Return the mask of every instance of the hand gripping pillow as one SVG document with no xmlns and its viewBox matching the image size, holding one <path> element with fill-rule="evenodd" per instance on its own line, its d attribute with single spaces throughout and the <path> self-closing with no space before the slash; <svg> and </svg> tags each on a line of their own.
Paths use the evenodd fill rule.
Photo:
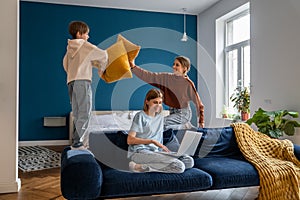
<svg viewBox="0 0 300 200">
<path fill-rule="evenodd" d="M 133 61 L 136 58 L 139 53 L 141 47 L 135 44 L 128 40 L 120 34 L 119 33 L 117 41 L 118 40 L 119 41 L 123 41 L 124 45 L 126 49 L 129 62 Z"/>
<path fill-rule="evenodd" d="M 113 44 L 109 47 L 105 50 L 107 50 L 108 58 L 108 63 L 105 71 L 104 72 L 101 77 L 105 82 L 110 83 L 126 78 L 132 78 L 132 72 L 131 74 L 130 66 L 128 60 L 127 52 L 123 43 L 123 41 L 117 41 L 117 42 Z"/>
</svg>

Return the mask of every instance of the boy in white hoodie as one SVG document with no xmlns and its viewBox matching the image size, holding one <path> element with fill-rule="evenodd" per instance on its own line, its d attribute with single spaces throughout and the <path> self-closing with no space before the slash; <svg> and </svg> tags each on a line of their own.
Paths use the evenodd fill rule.
<svg viewBox="0 0 300 200">
<path fill-rule="evenodd" d="M 87 41 L 89 37 L 89 28 L 87 24 L 81 21 L 72 21 L 69 25 L 69 32 L 72 37 L 72 39 L 68 41 L 67 51 L 64 57 L 63 62 L 63 67 L 67 74 L 67 81 L 68 89 L 74 120 L 74 126 L 75 128 L 72 140 L 73 141 L 71 147 L 73 149 L 85 149 L 87 144 L 83 143 L 84 134 L 85 134 L 88 127 L 89 121 L 91 115 L 92 105 L 92 92 L 91 88 L 92 72 L 92 68 L 94 67 L 98 68 L 98 72 L 99 76 L 101 76 L 106 67 L 108 58 L 106 50 L 103 50 L 92 44 Z M 97 63 L 97 65 L 93 67 L 92 63 Z"/>
</svg>

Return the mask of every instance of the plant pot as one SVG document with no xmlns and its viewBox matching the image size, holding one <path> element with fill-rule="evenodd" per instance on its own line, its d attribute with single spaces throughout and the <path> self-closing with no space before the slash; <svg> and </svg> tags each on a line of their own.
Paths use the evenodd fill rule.
<svg viewBox="0 0 300 200">
<path fill-rule="evenodd" d="M 241 117 L 242 121 L 245 121 L 249 119 L 249 113 L 245 112 L 241 112 Z"/>
<path fill-rule="evenodd" d="M 222 114 L 222 118 L 228 118 L 228 115 L 226 114 Z"/>
</svg>

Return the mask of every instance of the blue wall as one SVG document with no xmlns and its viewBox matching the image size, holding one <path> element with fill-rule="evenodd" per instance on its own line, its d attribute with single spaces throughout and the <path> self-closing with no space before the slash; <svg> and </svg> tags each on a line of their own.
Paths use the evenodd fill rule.
<svg viewBox="0 0 300 200">
<path fill-rule="evenodd" d="M 183 16 L 179 14 L 173 14 L 154 12 L 135 11 L 77 6 L 26 2 L 20 1 L 20 86 L 19 141 L 48 140 L 68 140 L 68 126 L 51 128 L 43 127 L 43 116 L 68 116 L 71 109 L 66 84 L 66 75 L 63 69 L 62 60 L 66 50 L 67 40 L 71 37 L 68 33 L 68 25 L 70 21 L 77 20 L 85 21 L 90 26 L 90 42 L 101 48 L 105 49 L 116 41 L 116 36 L 120 33 L 133 42 L 139 44 L 142 48 L 136 60 L 136 64 L 151 71 L 171 71 L 174 58 L 178 55 L 184 55 L 190 57 L 193 66 L 189 74 L 190 78 L 197 84 L 196 62 L 197 58 L 196 50 L 197 46 L 197 16 L 187 15 L 187 33 L 190 38 L 187 42 L 180 42 L 183 29 Z M 135 77 L 109 84 L 98 78 L 98 73 L 94 73 L 92 86 L 94 95 L 94 110 L 117 110 L 142 109 L 143 98 L 150 86 Z"/>
</svg>

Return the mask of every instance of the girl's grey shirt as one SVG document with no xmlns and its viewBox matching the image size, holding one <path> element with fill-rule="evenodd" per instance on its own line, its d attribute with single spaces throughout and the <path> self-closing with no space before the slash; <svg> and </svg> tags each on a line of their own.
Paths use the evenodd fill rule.
<svg viewBox="0 0 300 200">
<path fill-rule="evenodd" d="M 137 138 L 150 139 L 156 140 L 161 143 L 163 143 L 163 123 L 164 119 L 162 115 L 158 114 L 154 117 L 149 116 L 143 111 L 139 111 L 134 117 L 130 130 L 136 132 L 136 136 Z M 131 153 L 137 152 L 140 150 L 144 149 L 152 151 L 161 151 L 161 149 L 155 145 L 151 143 L 152 144 L 143 144 L 129 145 L 128 150 L 128 157 L 129 157 L 133 154 Z"/>
</svg>

